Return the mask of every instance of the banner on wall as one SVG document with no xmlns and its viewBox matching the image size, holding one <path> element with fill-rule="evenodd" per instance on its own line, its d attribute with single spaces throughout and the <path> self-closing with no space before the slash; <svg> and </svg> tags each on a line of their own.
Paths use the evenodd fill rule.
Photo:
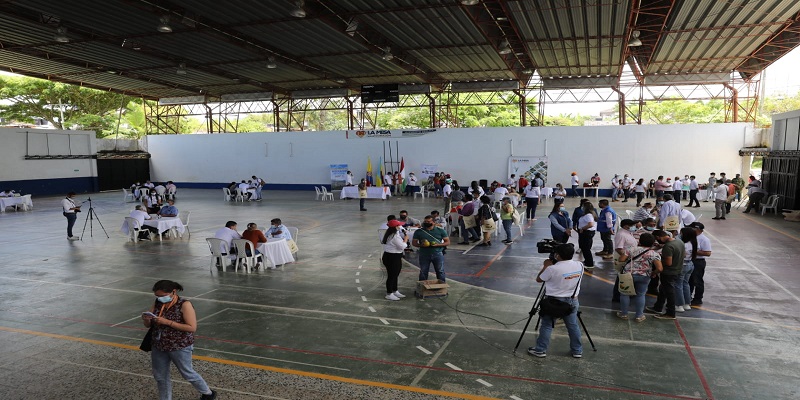
<svg viewBox="0 0 800 400">
<path fill-rule="evenodd" d="M 517 180 L 521 177 L 525 177 L 528 181 L 532 182 L 536 173 L 540 173 L 545 184 L 547 183 L 547 174 L 548 162 L 546 156 L 541 156 L 539 157 L 509 157 L 508 163 L 508 175 L 515 174 Z"/>
<path fill-rule="evenodd" d="M 378 138 L 391 139 L 389 138 L 412 137 L 419 137 L 429 133 L 436 132 L 437 129 L 409 130 L 379 130 L 358 130 L 346 131 L 346 138 L 349 139 Z"/>
<path fill-rule="evenodd" d="M 345 186 L 346 182 L 346 176 L 348 169 L 348 164 L 330 164 L 330 170 L 331 186 L 332 190 L 340 189 Z"/>
<path fill-rule="evenodd" d="M 420 164 L 420 172 L 419 177 L 425 179 L 429 178 L 428 177 L 432 176 L 437 172 L 439 167 L 438 164 Z"/>
</svg>

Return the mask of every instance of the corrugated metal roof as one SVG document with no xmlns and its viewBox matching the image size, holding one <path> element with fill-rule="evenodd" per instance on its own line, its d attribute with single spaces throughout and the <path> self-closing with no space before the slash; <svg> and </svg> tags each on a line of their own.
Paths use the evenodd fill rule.
<svg viewBox="0 0 800 400">
<path fill-rule="evenodd" d="M 639 1 L 640 14 L 632 14 L 633 0 L 482 0 L 477 6 L 465 6 L 456 0 L 306 0 L 307 18 L 292 18 L 293 1 L 209 0 L 74 0 L 70 1 L 28 0 L 0 3 L 0 67 L 61 80 L 84 80 L 92 85 L 152 97 L 195 94 L 202 90 L 212 96 L 235 91 L 283 91 L 337 87 L 375 83 L 428 83 L 440 87 L 448 81 L 514 80 L 526 75 L 530 58 L 538 75 L 544 78 L 619 77 L 625 57 L 631 53 L 645 76 L 681 73 L 701 76 L 709 71 L 729 73 L 742 64 L 756 72 L 799 44 L 792 41 L 765 54 L 757 54 L 771 36 L 800 18 L 800 2 L 773 0 L 675 0 L 670 10 L 644 9 L 650 2 Z M 646 29 L 648 46 L 636 49 L 626 47 L 631 30 Z M 69 43 L 56 43 L 54 36 L 58 24 L 68 28 Z M 169 15 L 173 33 L 158 33 L 156 28 L 163 15 Z M 498 55 L 499 43 L 505 37 L 519 54 Z M 359 27 L 351 36 L 344 30 L 348 21 L 358 21 Z M 390 46 L 394 60 L 381 59 L 384 47 Z M 188 67 L 186 76 L 174 73 L 181 61 Z M 278 69 L 266 69 L 269 57 L 275 57 Z M 136 42 L 135 46 L 121 47 L 125 40 Z M 579 79 L 575 82 L 599 82 L 608 80 Z"/>
</svg>

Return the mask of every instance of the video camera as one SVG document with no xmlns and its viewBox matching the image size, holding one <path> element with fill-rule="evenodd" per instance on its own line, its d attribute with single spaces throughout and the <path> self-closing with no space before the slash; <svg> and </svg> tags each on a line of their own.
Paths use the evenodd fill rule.
<svg viewBox="0 0 800 400">
<path fill-rule="evenodd" d="M 553 263 L 557 262 L 555 255 L 555 250 L 557 246 L 564 244 L 556 241 L 552 239 L 543 239 L 537 243 L 537 249 L 538 253 L 549 253 L 549 258 Z M 569 246 L 575 246 L 571 243 L 567 243 Z"/>
</svg>

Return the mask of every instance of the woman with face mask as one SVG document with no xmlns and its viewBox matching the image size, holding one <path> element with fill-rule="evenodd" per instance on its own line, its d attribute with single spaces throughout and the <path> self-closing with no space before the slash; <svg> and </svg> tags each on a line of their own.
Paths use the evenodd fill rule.
<svg viewBox="0 0 800 400">
<path fill-rule="evenodd" d="M 152 334 L 152 347 L 151 358 L 153 375 L 156 379 L 160 399 L 170 399 L 172 392 L 172 382 L 170 376 L 170 362 L 174 363 L 185 380 L 191 383 L 197 391 L 201 393 L 201 400 L 207 400 L 216 399 L 216 392 L 210 389 L 202 377 L 192 367 L 192 354 L 194 339 L 194 333 L 197 328 L 197 318 L 192 304 L 187 300 L 179 297 L 177 293 L 183 290 L 182 286 L 176 282 L 167 280 L 161 280 L 156 282 L 152 289 L 156 298 L 155 303 L 148 313 L 142 315 L 144 327 L 154 327 Z"/>
<path fill-rule="evenodd" d="M 571 235 L 571 220 L 568 212 L 563 203 L 556 203 L 548 217 L 550 224 L 552 239 L 560 243 L 566 243 Z"/>
</svg>

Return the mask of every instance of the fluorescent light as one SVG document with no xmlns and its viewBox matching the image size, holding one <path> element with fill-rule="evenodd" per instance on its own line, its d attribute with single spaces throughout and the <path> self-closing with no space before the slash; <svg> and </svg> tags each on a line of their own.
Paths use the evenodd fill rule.
<svg viewBox="0 0 800 400">
<path fill-rule="evenodd" d="M 304 1 L 300 0 L 296 2 L 296 6 L 290 13 L 291 16 L 298 18 L 305 18 L 307 14 L 303 7 L 304 3 Z"/>
<path fill-rule="evenodd" d="M 386 61 L 390 61 L 393 60 L 394 57 L 389 46 L 388 46 L 383 49 L 383 54 L 382 59 Z"/>
<path fill-rule="evenodd" d="M 512 53 L 512 49 L 510 47 L 509 42 L 505 39 L 503 39 L 503 40 L 500 44 L 499 48 L 498 53 L 503 55 Z"/>
<path fill-rule="evenodd" d="M 159 19 L 160 23 L 157 27 L 158 32 L 165 33 L 171 33 L 172 29 L 169 23 L 171 18 L 167 15 L 162 15 Z"/>
<path fill-rule="evenodd" d="M 479 4 L 481 2 L 478 0 L 461 0 L 461 4 L 467 6 L 471 6 Z"/>
<path fill-rule="evenodd" d="M 273 69 L 277 68 L 276 60 L 275 57 L 270 56 L 268 59 L 267 68 L 269 69 Z"/>
<path fill-rule="evenodd" d="M 180 63 L 176 72 L 179 75 L 185 75 L 187 74 L 186 65 L 185 63 Z"/>
<path fill-rule="evenodd" d="M 642 42 L 639 38 L 640 35 L 640 31 L 636 30 L 634 30 L 631 35 L 631 37 L 627 45 L 631 47 L 635 47 L 642 46 Z"/>
<path fill-rule="evenodd" d="M 68 36 L 66 36 L 67 30 L 67 28 L 62 26 L 58 26 L 56 30 L 56 34 L 54 36 L 53 40 L 59 43 L 68 43 L 70 40 Z"/>
</svg>

